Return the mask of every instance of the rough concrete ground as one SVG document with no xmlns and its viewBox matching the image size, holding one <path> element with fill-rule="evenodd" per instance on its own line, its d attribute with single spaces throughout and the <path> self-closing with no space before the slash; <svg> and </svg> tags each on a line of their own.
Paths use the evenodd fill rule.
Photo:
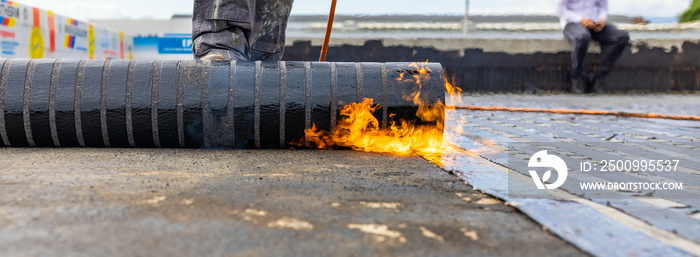
<svg viewBox="0 0 700 257">
<path fill-rule="evenodd" d="M 347 256 L 551 256 L 585 255 L 581 251 L 549 233 L 527 217 L 499 201 L 476 191 L 454 176 L 418 157 L 402 157 L 345 151 L 279 150 L 108 149 L 1 148 L 0 153 L 0 256 Z"/>
</svg>

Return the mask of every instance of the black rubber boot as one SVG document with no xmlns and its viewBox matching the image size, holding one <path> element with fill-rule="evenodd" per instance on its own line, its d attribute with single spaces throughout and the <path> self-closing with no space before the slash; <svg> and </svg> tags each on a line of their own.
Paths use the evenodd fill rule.
<svg viewBox="0 0 700 257">
<path fill-rule="evenodd" d="M 602 79 L 596 78 L 594 78 L 591 90 L 592 93 L 597 94 L 603 94 L 604 92 L 602 85 Z"/>
<path fill-rule="evenodd" d="M 570 92 L 574 94 L 582 94 L 584 93 L 586 88 L 586 84 L 584 80 L 580 79 L 574 79 L 571 84 Z"/>
</svg>

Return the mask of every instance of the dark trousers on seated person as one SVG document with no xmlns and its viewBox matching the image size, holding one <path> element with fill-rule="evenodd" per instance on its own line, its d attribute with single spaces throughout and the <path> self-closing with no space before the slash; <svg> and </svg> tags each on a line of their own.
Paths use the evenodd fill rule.
<svg viewBox="0 0 700 257">
<path fill-rule="evenodd" d="M 574 46 L 571 56 L 572 60 L 571 70 L 575 79 L 583 79 L 587 77 L 586 71 L 584 66 L 584 62 L 591 39 L 599 42 L 602 52 L 602 61 L 599 65 L 595 75 L 595 79 L 599 80 L 605 77 L 611 70 L 615 62 L 622 54 L 629 42 L 629 36 L 627 32 L 619 29 L 612 25 L 605 26 L 603 30 L 599 32 L 589 29 L 578 23 L 568 23 L 564 29 L 564 34 Z"/>
</svg>

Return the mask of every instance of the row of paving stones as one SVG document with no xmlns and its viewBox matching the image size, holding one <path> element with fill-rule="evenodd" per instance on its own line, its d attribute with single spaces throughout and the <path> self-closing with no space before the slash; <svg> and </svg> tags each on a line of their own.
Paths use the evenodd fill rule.
<svg viewBox="0 0 700 257">
<path fill-rule="evenodd" d="M 700 123 L 692 121 L 680 121 L 657 119 L 623 118 L 606 116 L 574 115 L 531 113 L 493 112 L 459 110 L 448 116 L 446 128 L 448 132 L 447 140 L 461 148 L 475 152 L 483 158 L 526 176 L 531 176 L 528 172 L 528 160 L 534 153 L 543 150 L 558 154 L 567 163 L 593 162 L 603 160 L 680 160 L 674 171 L 643 171 L 627 169 L 619 172 L 581 172 L 579 167 L 569 167 L 569 176 L 562 189 L 573 196 L 616 208 L 653 226 L 667 231 L 698 244 L 700 239 L 696 232 L 700 227 L 700 164 L 695 157 L 700 155 Z M 529 96 L 528 95 L 491 95 L 467 96 L 463 98 L 465 105 L 547 108 L 594 109 L 635 112 L 697 115 L 700 105 L 698 96 L 678 95 L 646 96 L 620 96 L 610 95 L 590 97 L 563 95 Z M 683 183 L 683 191 L 638 190 L 587 191 L 580 188 L 580 182 L 598 182 Z"/>
</svg>

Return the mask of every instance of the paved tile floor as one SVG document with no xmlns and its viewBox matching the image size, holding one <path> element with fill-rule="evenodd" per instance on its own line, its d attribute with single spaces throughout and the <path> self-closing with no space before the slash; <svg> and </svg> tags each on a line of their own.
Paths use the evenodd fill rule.
<svg viewBox="0 0 700 257">
<path fill-rule="evenodd" d="M 553 229 L 556 233 L 590 253 L 597 255 L 612 250 L 621 255 L 674 254 L 680 254 L 669 248 L 681 249 L 684 254 L 700 254 L 700 214 L 700 122 L 604 116 L 457 110 L 447 121 L 447 139 L 458 149 L 472 151 L 480 161 L 498 165 L 491 172 L 501 169 L 509 174 L 486 179 L 473 177 L 468 168 L 452 167 L 457 174 L 475 186 L 516 204 L 520 202 L 526 205 L 539 194 L 528 171 L 528 159 L 537 152 L 548 149 L 550 154 L 558 154 L 567 163 L 598 162 L 605 160 L 679 160 L 677 168 L 664 172 L 626 168 L 617 172 L 582 172 L 578 165 L 569 165 L 569 175 L 566 183 L 558 190 L 561 194 L 544 199 L 583 201 L 594 207 L 607 206 L 616 210 L 613 214 L 602 215 L 613 218 L 626 217 L 621 221 L 611 222 L 632 229 L 629 234 L 617 235 L 623 238 L 644 230 L 639 236 L 648 238 L 629 243 L 633 247 L 663 242 L 655 249 L 614 251 L 620 246 L 600 244 L 588 248 L 586 244 L 596 241 L 593 237 L 598 231 L 579 231 L 567 237 L 567 229 Z M 463 96 L 464 105 L 546 108 L 588 109 L 633 112 L 690 115 L 700 115 L 700 97 L 695 95 L 613 95 L 591 96 L 556 95 L 533 96 L 529 95 L 484 94 Z M 579 184 L 588 182 L 682 183 L 683 190 L 675 191 L 647 189 L 622 189 L 597 191 L 583 190 Z M 552 226 L 562 225 L 564 221 L 554 222 L 556 214 L 550 219 L 539 219 L 531 214 L 538 222 Z M 600 222 L 580 220 L 587 227 L 601 226 Z M 520 208 L 527 213 L 546 208 Z M 513 182 L 517 178 L 524 178 L 530 185 Z M 552 212 L 572 211 L 565 207 Z M 633 222 L 641 222 L 647 226 L 634 226 Z M 596 214 L 605 213 L 599 210 Z"/>
</svg>

